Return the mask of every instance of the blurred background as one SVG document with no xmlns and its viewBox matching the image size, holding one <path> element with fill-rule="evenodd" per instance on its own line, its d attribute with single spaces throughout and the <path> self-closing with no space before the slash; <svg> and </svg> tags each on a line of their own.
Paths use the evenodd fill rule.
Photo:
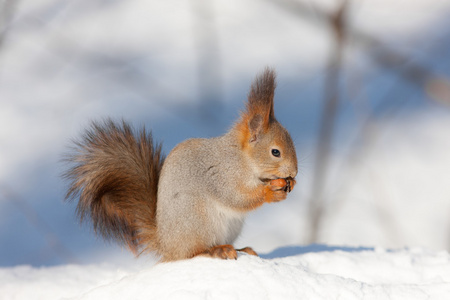
<svg viewBox="0 0 450 300">
<path fill-rule="evenodd" d="M 74 214 L 76 204 L 63 202 L 67 183 L 60 178 L 66 167 L 61 161 L 74 139 L 79 137 L 90 121 L 109 117 L 128 120 L 135 127 L 146 126 L 163 145 L 166 154 L 179 142 L 192 137 L 210 137 L 224 134 L 243 109 L 249 87 L 256 74 L 268 66 L 277 69 L 278 81 L 275 102 L 276 116 L 291 133 L 296 145 L 299 159 L 298 185 L 285 202 L 265 206 L 251 213 L 236 246 L 252 246 L 257 252 L 268 252 L 280 246 L 318 244 L 396 248 L 418 246 L 438 250 L 450 250 L 450 2 L 435 0 L 367 0 L 363 1 L 317 0 L 166 0 L 1 0 L 0 5 L 0 266 L 27 264 L 36 266 L 72 263 L 133 262 L 134 258 L 125 249 L 97 238 L 88 224 L 80 225 Z M 152 261 L 147 256 L 138 261 Z"/>
</svg>

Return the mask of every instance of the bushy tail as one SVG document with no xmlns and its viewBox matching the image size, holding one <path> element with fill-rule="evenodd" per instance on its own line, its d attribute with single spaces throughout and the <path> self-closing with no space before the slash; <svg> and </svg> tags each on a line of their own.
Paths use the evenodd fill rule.
<svg viewBox="0 0 450 300">
<path fill-rule="evenodd" d="M 155 220 L 158 182 L 164 158 L 161 152 L 161 144 L 154 145 L 152 135 L 143 129 L 135 136 L 131 127 L 124 122 L 117 124 L 109 119 L 101 123 L 94 122 L 89 130 L 85 134 L 80 141 L 75 142 L 75 152 L 67 157 L 66 161 L 70 162 L 73 166 L 63 175 L 71 182 L 65 199 L 79 199 L 76 212 L 82 221 L 89 217 L 92 221 L 94 230 L 106 239 L 114 239 L 126 245 L 136 254 L 142 251 L 149 251 L 158 250 Z"/>
</svg>

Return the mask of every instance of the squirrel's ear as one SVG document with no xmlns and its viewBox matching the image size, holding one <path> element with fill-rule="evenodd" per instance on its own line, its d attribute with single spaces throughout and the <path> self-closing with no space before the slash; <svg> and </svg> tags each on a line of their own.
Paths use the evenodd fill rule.
<svg viewBox="0 0 450 300">
<path fill-rule="evenodd" d="M 249 132 L 250 136 L 249 138 L 249 142 L 255 142 L 258 138 L 261 133 L 262 133 L 263 129 L 263 117 L 260 115 L 258 114 L 253 116 L 249 119 L 248 124 Z"/>
<path fill-rule="evenodd" d="M 276 76 L 274 70 L 266 68 L 263 73 L 258 76 L 253 82 L 248 96 L 247 113 L 249 116 L 249 128 L 252 133 L 254 128 L 256 133 L 260 133 L 256 130 L 261 128 L 264 132 L 268 130 L 270 123 L 275 120 L 274 111 L 274 94 L 276 86 L 275 78 Z"/>
</svg>

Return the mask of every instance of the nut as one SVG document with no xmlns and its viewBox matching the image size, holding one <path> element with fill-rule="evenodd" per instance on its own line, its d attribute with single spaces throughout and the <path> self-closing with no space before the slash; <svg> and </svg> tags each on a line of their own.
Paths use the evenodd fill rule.
<svg viewBox="0 0 450 300">
<path fill-rule="evenodd" d="M 270 185 L 278 187 L 281 189 L 285 188 L 288 184 L 286 180 L 282 178 L 278 178 L 280 179 L 275 179 L 270 181 Z"/>
</svg>

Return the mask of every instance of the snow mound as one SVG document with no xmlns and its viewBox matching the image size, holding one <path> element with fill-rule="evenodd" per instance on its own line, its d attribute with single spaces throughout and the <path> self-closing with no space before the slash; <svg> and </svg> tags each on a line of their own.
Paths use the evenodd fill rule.
<svg viewBox="0 0 450 300">
<path fill-rule="evenodd" d="M 200 258 L 171 263 L 163 263 L 152 266 L 143 266 L 137 269 L 118 268 L 111 265 L 83 266 L 66 266 L 39 268 L 24 266 L 0 269 L 0 281 L 1 299 L 59 299 L 63 297 L 71 299 L 275 299 L 442 299 L 450 294 L 450 256 L 448 252 L 432 252 L 422 249 L 408 249 L 392 251 L 381 249 L 335 247 L 314 245 L 307 247 L 292 247 L 280 248 L 269 254 L 258 257 L 241 254 L 237 260 L 224 260 Z"/>
</svg>

